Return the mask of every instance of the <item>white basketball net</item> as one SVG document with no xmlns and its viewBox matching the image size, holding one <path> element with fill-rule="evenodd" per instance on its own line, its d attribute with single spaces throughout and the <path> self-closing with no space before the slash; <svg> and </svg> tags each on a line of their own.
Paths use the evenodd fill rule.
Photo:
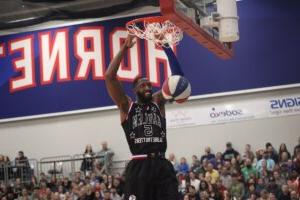
<svg viewBox="0 0 300 200">
<path fill-rule="evenodd" d="M 140 38 L 152 41 L 158 45 L 158 46 L 171 47 L 168 45 L 178 45 L 180 41 L 181 41 L 183 37 L 183 33 L 179 27 L 178 27 L 170 21 L 168 20 L 167 20 L 163 22 L 145 22 L 144 20 L 143 28 L 145 29 L 141 29 L 136 23 L 133 23 L 127 26 L 127 27 L 129 34 L 135 35 Z"/>
</svg>

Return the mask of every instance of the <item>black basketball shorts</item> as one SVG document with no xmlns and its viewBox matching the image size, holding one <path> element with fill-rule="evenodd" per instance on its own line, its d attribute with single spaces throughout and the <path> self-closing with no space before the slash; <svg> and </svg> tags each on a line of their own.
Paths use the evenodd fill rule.
<svg viewBox="0 0 300 200">
<path fill-rule="evenodd" d="M 167 159 L 163 158 L 147 158 L 140 160 L 131 160 L 128 165 L 125 172 L 125 200 L 179 200 L 178 187 L 178 183 L 174 169 L 172 164 Z"/>
</svg>

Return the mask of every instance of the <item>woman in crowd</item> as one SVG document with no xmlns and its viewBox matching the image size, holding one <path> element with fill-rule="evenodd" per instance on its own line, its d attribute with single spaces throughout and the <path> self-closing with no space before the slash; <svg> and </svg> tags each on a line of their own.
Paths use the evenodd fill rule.
<svg viewBox="0 0 300 200">
<path fill-rule="evenodd" d="M 83 155 L 83 159 L 84 158 L 81 165 L 81 171 L 82 171 L 87 175 L 89 175 L 92 170 L 93 172 L 94 161 L 95 159 L 94 158 L 95 154 L 92 149 L 92 147 L 89 143 L 89 145 L 87 145 Z"/>
</svg>

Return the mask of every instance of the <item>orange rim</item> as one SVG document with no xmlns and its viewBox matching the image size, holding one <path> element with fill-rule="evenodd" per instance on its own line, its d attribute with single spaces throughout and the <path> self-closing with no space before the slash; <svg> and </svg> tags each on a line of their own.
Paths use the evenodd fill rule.
<svg viewBox="0 0 300 200">
<path fill-rule="evenodd" d="M 130 21 L 126 23 L 126 27 L 127 27 L 134 24 L 139 23 L 153 23 L 157 22 L 159 23 L 163 22 L 167 20 L 167 18 L 162 16 L 156 16 L 152 17 L 148 17 L 138 18 Z"/>
</svg>

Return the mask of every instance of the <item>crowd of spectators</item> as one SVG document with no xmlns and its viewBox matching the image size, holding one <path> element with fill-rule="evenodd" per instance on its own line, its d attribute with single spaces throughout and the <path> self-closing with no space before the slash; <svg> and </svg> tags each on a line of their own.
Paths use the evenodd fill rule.
<svg viewBox="0 0 300 200">
<path fill-rule="evenodd" d="M 177 174 L 179 186 L 178 189 L 182 200 L 292 200 L 298 200 L 300 191 L 300 137 L 299 144 L 295 147 L 293 152 L 289 152 L 285 144 L 281 144 L 277 152 L 271 143 L 267 143 L 265 148 L 256 150 L 251 150 L 251 145 L 247 144 L 243 153 L 235 150 L 230 142 L 227 143 L 224 152 L 218 152 L 214 153 L 210 147 L 206 147 L 203 154 L 197 156 L 193 154 L 191 163 L 188 163 L 185 157 L 180 158 L 178 163 L 175 156 L 172 152 L 168 158 L 172 163 Z M 1 200 L 22 199 L 50 199 L 54 200 L 67 199 L 92 200 L 96 199 L 107 200 L 122 200 L 125 180 L 123 174 L 117 173 L 112 173 L 108 170 L 104 170 L 101 163 L 106 161 L 97 159 L 97 155 L 111 154 L 112 150 L 107 147 L 107 143 L 103 142 L 101 151 L 97 153 L 93 152 L 92 147 L 88 144 L 83 154 L 83 160 L 79 171 L 69 177 L 63 176 L 50 176 L 45 173 L 40 173 L 39 180 L 33 175 L 30 181 L 25 183 L 18 176 L 14 183 L 8 185 L 3 183 L 0 186 L 0 194 Z"/>
<path fill-rule="evenodd" d="M 274 200 L 299 200 L 300 188 L 300 137 L 299 144 L 294 147 L 294 152 L 290 153 L 283 142 L 277 152 L 271 143 L 266 143 L 265 149 L 260 149 L 253 151 L 250 144 L 246 144 L 244 152 L 237 152 L 229 141 L 226 145 L 226 149 L 222 152 L 212 153 L 211 148 L 206 146 L 204 154 L 198 157 L 195 155 L 192 156 L 192 163 L 189 165 L 184 157 L 180 158 L 178 163 L 174 154 L 169 154 L 169 159 L 172 163 L 177 174 L 179 185 L 179 190 L 183 200 Z"/>
<path fill-rule="evenodd" d="M 7 178 L 15 178 L 13 179 L 19 178 L 23 180 L 28 179 L 26 180 L 30 179 L 31 176 L 33 172 L 30 166 L 28 158 L 25 156 L 23 151 L 19 151 L 17 155 L 13 161 L 10 161 L 9 157 L 8 156 L 0 155 L 0 181 L 2 181 L 5 179 L 5 175 L 9 177 Z"/>
<path fill-rule="evenodd" d="M 98 171 L 98 173 L 102 173 L 111 174 L 111 172 L 113 160 L 114 153 L 112 149 L 108 148 L 108 145 L 106 141 L 105 141 L 101 143 L 102 147 L 100 151 L 96 153 L 93 150 L 91 145 L 87 145 L 85 150 L 83 154 L 83 160 L 81 164 L 80 170 L 84 172 L 86 174 L 84 175 L 89 175 L 90 172 L 94 171 Z"/>
</svg>

